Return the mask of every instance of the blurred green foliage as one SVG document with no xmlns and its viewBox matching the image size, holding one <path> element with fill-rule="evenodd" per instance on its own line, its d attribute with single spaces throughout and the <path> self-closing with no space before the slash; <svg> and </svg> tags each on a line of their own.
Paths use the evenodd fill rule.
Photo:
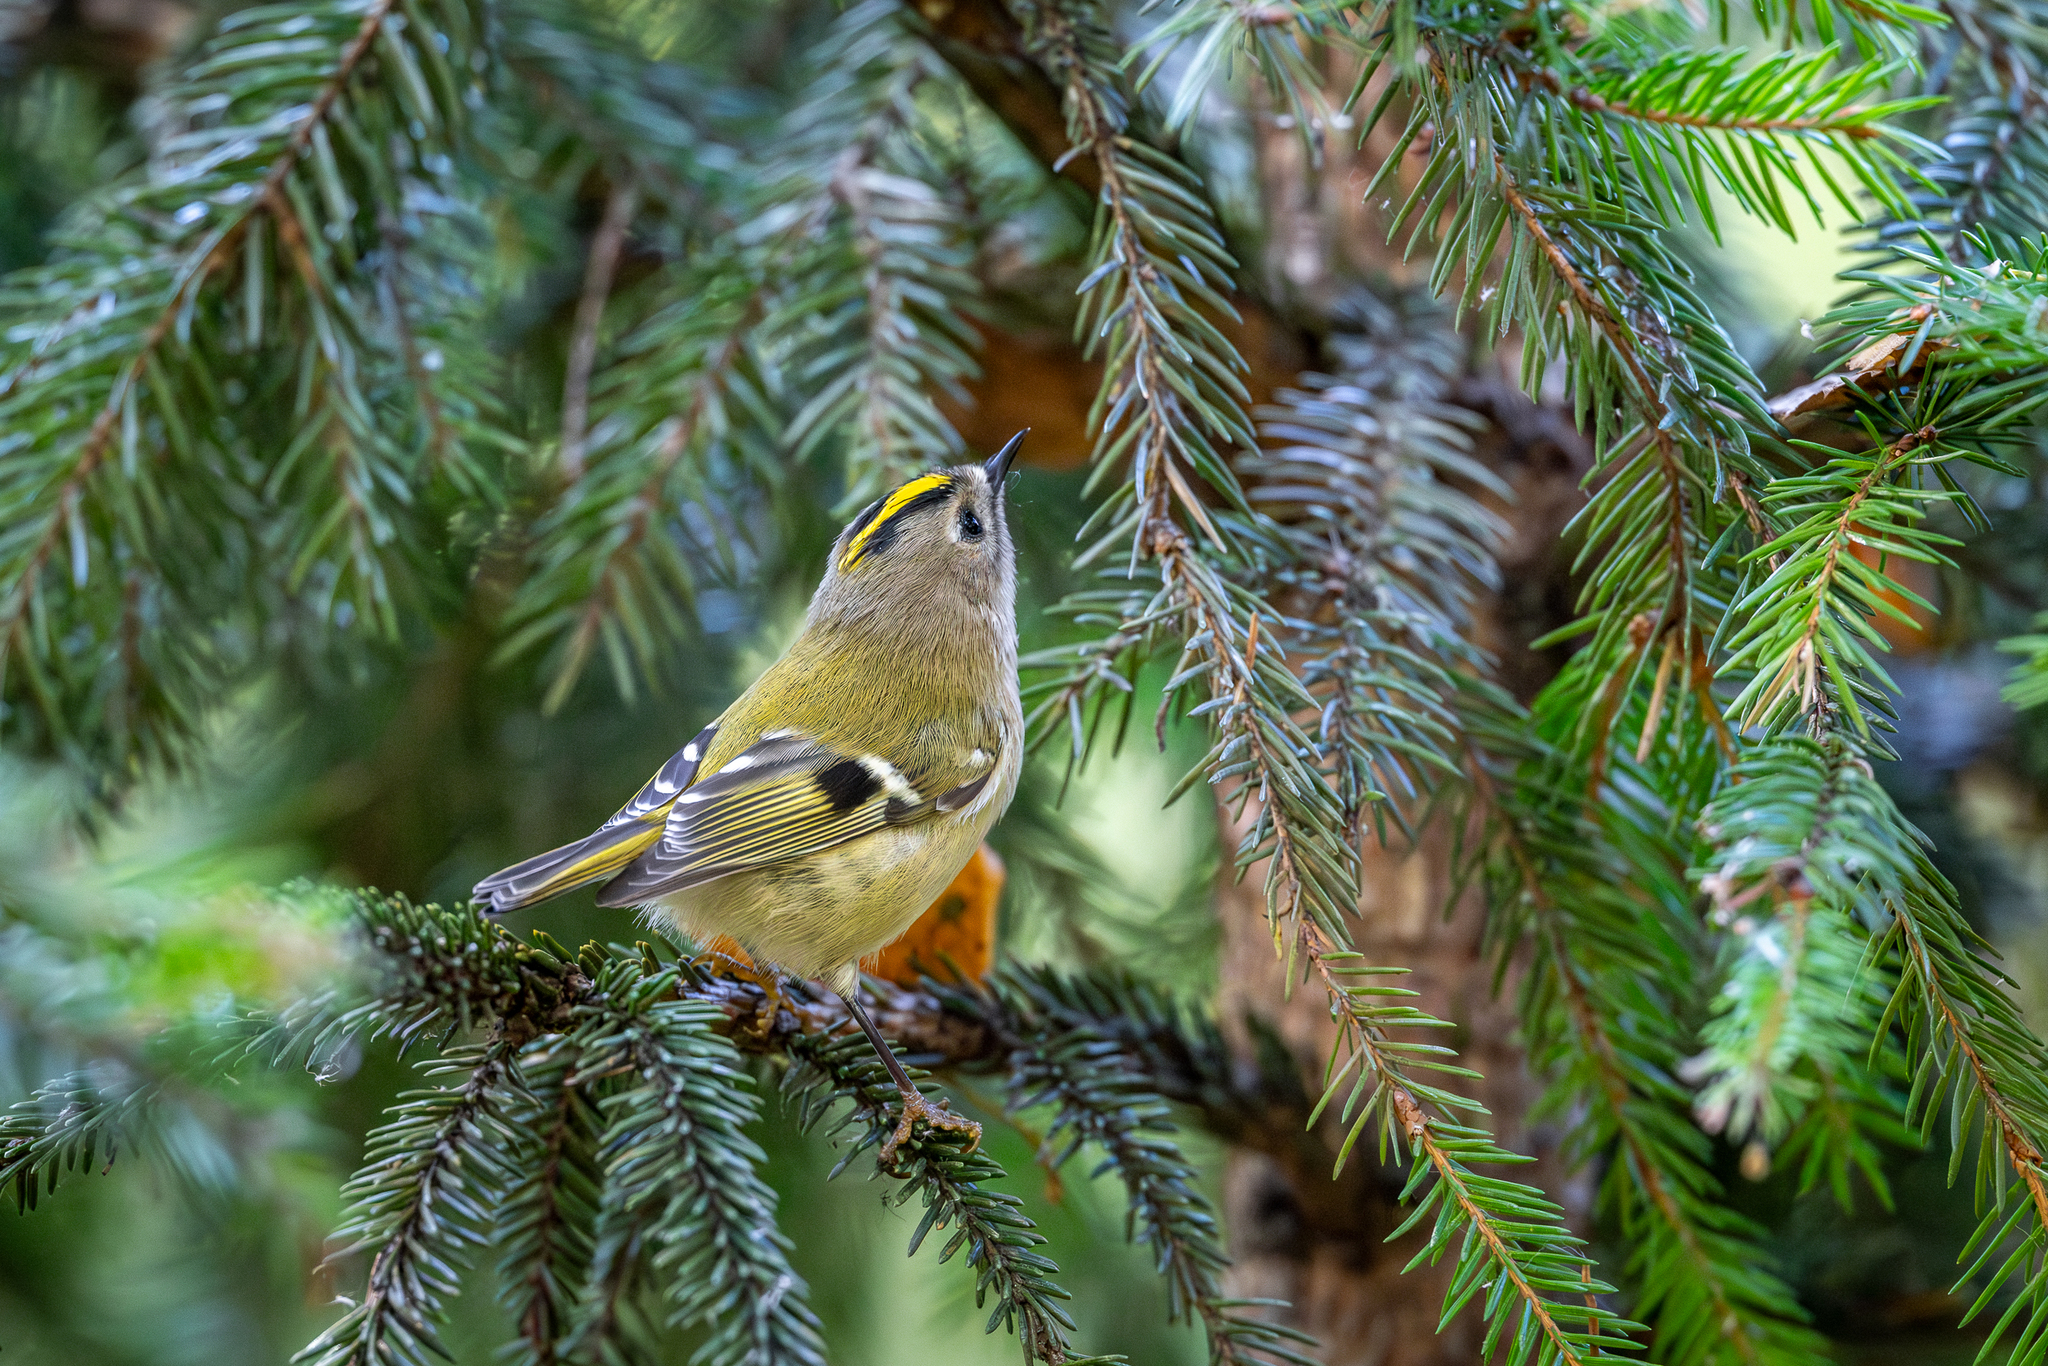
<svg viewBox="0 0 2048 1366">
<path fill-rule="evenodd" d="M 167 1024 L 300 997 L 331 978 L 351 952 L 342 920 L 318 899 L 264 894 L 300 875 L 454 902 L 481 873 L 590 829 L 787 642 L 850 494 L 885 470 L 754 460 L 738 441 L 710 461 L 732 516 L 679 529 L 692 616 L 687 656 L 501 652 L 491 540 L 546 483 L 489 472 L 445 503 L 441 540 L 404 549 L 425 566 L 399 628 L 379 638 L 330 618 L 234 619 L 228 632 L 277 627 L 262 670 L 199 707 L 169 771 L 120 759 L 103 787 L 55 726 L 0 769 L 0 1105 L 91 1059 L 145 1059 Z M 363 1268 L 319 1265 L 366 1135 L 416 1075 L 386 1047 L 336 1057 L 322 1076 L 250 1073 L 222 1094 L 190 1094 L 163 1133 L 175 1164 L 118 1158 L 103 1179 L 71 1175 L 35 1219 L 0 1219 L 0 1350 L 30 1366 L 279 1362 L 329 1320 Z M 1100 745 L 1076 774 L 1038 762 L 996 839 L 1012 873 L 1002 938 L 1021 958 L 1079 967 L 1114 963 L 1199 997 L 1215 985 L 1213 887 L 1225 857 L 1206 801 L 1161 802 L 1211 752 L 1201 727 L 1176 722 L 1158 755 L 1141 720 L 1118 755 Z M 498 429 L 543 447 L 552 438 L 586 257 L 614 167 L 525 107 L 480 115 L 519 186 L 433 220 L 470 271 L 428 297 L 476 315 L 480 355 L 430 349 L 438 364 L 497 367 Z M 1860 1194 L 1851 1214 L 1781 1171 L 1751 1181 L 1734 1141 L 1707 1148 L 1730 1205 L 1765 1225 L 1798 1297 L 1851 1361 L 1945 1360 L 1956 1335 L 1871 1344 L 1956 1317 L 1948 1275 L 1976 1222 L 1941 1153 L 1884 1152 L 1895 1212 Z M 916 1219 L 854 1173 L 829 1184 L 826 1140 L 794 1130 L 760 1061 L 766 1112 L 755 1128 L 802 1273 L 841 1366 L 1011 1361 L 1013 1343 L 981 1334 L 965 1269 L 900 1257 Z M 2034 960 L 2047 837 L 2037 803 L 2048 769 L 2039 713 L 2018 721 L 2010 754 L 1993 755 L 2006 715 L 1932 667 L 1905 670 L 1904 764 L 1880 774 L 1965 894 L 1964 909 Z M 136 76 L 31 45 L 8 49 L 0 105 L 0 273 L 46 262 L 62 211 L 144 159 L 150 110 Z M 744 16 L 698 0 L 616 0 L 589 13 L 651 57 L 734 77 L 704 90 L 672 66 L 617 92 L 631 118 L 685 117 L 765 143 L 802 87 L 800 60 L 833 22 L 831 5 L 791 3 Z M 920 166 L 969 187 L 1010 287 L 990 305 L 1008 325 L 1066 324 L 1090 239 L 1089 206 L 955 89 L 916 94 Z M 1110 1176 L 1049 1178 L 1033 1169 L 1034 1138 L 989 1093 L 988 1142 L 1073 1290 L 1081 1342 L 1159 1366 L 1203 1359 L 1199 1333 L 1165 1324 L 1166 1295 L 1145 1254 L 1125 1242 L 1122 1192 Z M 1975 482 L 1990 519 L 1956 555 L 1945 644 L 1960 661 L 2045 608 L 2043 483 L 2036 451 L 2020 450 L 2020 479 Z M 1014 487 L 1026 652 L 1088 641 L 1092 628 L 1046 611 L 1092 583 L 1069 559 L 1092 505 L 1083 475 L 1026 471 Z M 691 270 L 728 223 L 658 180 L 641 189 L 664 202 L 612 282 L 607 340 L 652 371 L 670 349 L 660 279 Z M 1248 133 L 1228 124 L 1192 153 L 1230 241 L 1252 253 L 1266 228 Z M 480 1273 L 467 1281 L 447 1340 L 459 1361 L 481 1361 L 507 1335 L 505 1316 Z M 568 942 L 632 939 L 630 916 L 593 909 L 586 894 L 509 920 Z M 1753 319 L 1771 302 L 1728 282 L 1702 292 L 1747 352 L 1770 346 L 1783 318 Z M 717 137 L 675 150 L 703 185 L 748 169 Z M 1742 362 L 1789 383 L 1811 358 L 1797 346 Z M 1164 700 L 1159 669 L 1138 676 L 1134 715 L 1148 718 Z M 1186 1145 L 1214 1180 L 1221 1147 L 1195 1134 Z M 611 60 L 557 35 L 561 62 Z M 623 450 L 661 430 L 591 433 Z M 1704 268 L 1717 260 L 1703 239 L 1673 249 Z M 170 45 L 188 44 L 220 15 L 208 12 Z M 657 682 L 622 701 L 615 683 Z"/>
</svg>

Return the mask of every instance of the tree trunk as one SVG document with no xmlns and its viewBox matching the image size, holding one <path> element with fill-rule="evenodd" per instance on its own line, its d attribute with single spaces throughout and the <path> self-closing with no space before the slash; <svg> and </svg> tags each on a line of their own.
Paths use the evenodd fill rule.
<svg viewBox="0 0 2048 1366">
<path fill-rule="evenodd" d="M 1461 1366 L 1479 1361 L 1484 1328 L 1470 1309 L 1439 1334 L 1436 1323 L 1452 1260 L 1402 1273 L 1427 1238 L 1427 1227 L 1387 1243 L 1404 1216 L 1398 1197 L 1406 1171 L 1381 1164 L 1368 1135 L 1333 1182 L 1330 1171 L 1343 1138 L 1342 1120 L 1325 1115 L 1314 1135 L 1282 1154 L 1234 1147 L 1227 1165 L 1223 1200 L 1234 1262 L 1226 1282 L 1231 1295 L 1288 1300 L 1287 1321 L 1316 1335 L 1328 1366 Z M 1371 963 L 1411 969 L 1402 985 L 1421 993 L 1417 1006 L 1455 1025 L 1429 1041 L 1451 1045 L 1482 1080 L 1446 1083 L 1482 1101 L 1500 1144 L 1538 1159 L 1514 1174 L 1546 1190 L 1580 1227 L 1589 1216 L 1590 1182 L 1566 1172 L 1557 1158 L 1558 1131 L 1526 1118 L 1538 1092 L 1518 1040 L 1513 973 L 1494 993 L 1492 965 L 1482 957 L 1483 904 L 1480 890 L 1470 885 L 1452 901 L 1452 833 L 1440 819 L 1424 828 L 1412 849 L 1391 829 L 1389 847 L 1367 836 L 1354 941 Z M 1499 508 L 1515 529 L 1502 554 L 1504 590 L 1481 603 L 1475 633 L 1498 659 L 1500 680 L 1526 698 L 1554 672 L 1556 662 L 1529 650 L 1526 643 L 1563 621 L 1573 596 L 1557 546 L 1557 534 L 1576 507 L 1589 451 L 1568 421 L 1497 382 L 1467 381 L 1459 399 L 1492 420 L 1479 451 L 1516 490 L 1515 502 Z M 1316 1095 L 1336 1032 L 1321 985 L 1287 980 L 1265 917 L 1263 864 L 1218 894 L 1222 931 L 1220 1014 L 1235 1046 L 1249 1058 L 1263 1024 L 1297 1060 L 1306 1092 Z M 1245 827 L 1222 812 L 1224 848 L 1235 849 Z"/>
</svg>

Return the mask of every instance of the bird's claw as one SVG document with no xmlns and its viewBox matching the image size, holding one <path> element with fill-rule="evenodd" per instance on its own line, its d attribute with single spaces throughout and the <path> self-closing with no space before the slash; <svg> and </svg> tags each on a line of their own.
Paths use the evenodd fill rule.
<svg viewBox="0 0 2048 1366">
<path fill-rule="evenodd" d="M 882 1145 L 879 1155 L 880 1162 L 885 1168 L 894 1169 L 899 1148 L 911 1139 L 916 1122 L 921 1119 L 932 1129 L 956 1131 L 967 1134 L 970 1140 L 961 1155 L 975 1151 L 978 1147 L 982 1131 L 981 1125 L 972 1119 L 950 1112 L 943 1099 L 935 1102 L 918 1091 L 913 1090 L 902 1093 L 903 1105 L 902 1113 L 893 1133 Z"/>
</svg>

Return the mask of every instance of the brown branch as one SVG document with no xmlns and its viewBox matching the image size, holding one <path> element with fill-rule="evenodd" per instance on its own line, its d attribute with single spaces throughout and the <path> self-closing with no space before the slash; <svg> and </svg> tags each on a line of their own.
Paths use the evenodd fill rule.
<svg viewBox="0 0 2048 1366">
<path fill-rule="evenodd" d="M 1851 407 L 1860 400 L 1919 383 L 1931 361 L 1955 344 L 1949 340 L 1930 337 L 1921 345 L 1910 368 L 1900 369 L 1898 364 L 1911 344 L 1912 333 L 1901 332 L 1878 339 L 1851 356 L 1839 371 L 1769 398 L 1766 409 L 1781 423 L 1790 423 L 1796 416 Z M 1928 318 L 1932 306 L 1924 304 L 1898 314 L 1902 321 L 1918 323 Z"/>
<path fill-rule="evenodd" d="M 575 314 L 565 373 L 560 457 L 564 478 L 573 484 L 583 473 L 589 402 L 589 388 L 598 346 L 598 334 L 622 249 L 638 199 L 637 184 L 629 172 L 615 180 L 589 249 L 583 286 Z"/>
<path fill-rule="evenodd" d="M 1864 112 L 1853 106 L 1830 115 L 1795 118 L 1724 118 L 1702 114 L 1686 114 L 1636 107 L 1612 102 L 1582 86 L 1569 87 L 1554 73 L 1547 71 L 1526 71 L 1517 73 L 1516 79 L 1524 90 L 1543 89 L 1589 112 L 1660 124 L 1712 130 L 1776 133 L 1828 132 L 1866 141 L 1882 136 L 1882 128 L 1853 117 Z"/>
<path fill-rule="evenodd" d="M 1757 695 L 1741 724 L 1746 729 L 1768 717 L 1802 673 L 1806 680 L 1802 710 L 1811 711 L 1819 702 L 1812 648 L 1838 574 L 1841 555 L 1861 525 L 1858 519 L 1863 506 L 1898 459 L 1929 444 L 1938 434 L 1933 427 L 1925 427 L 1884 448 L 1844 502 L 1835 523 L 1822 564 L 1808 584 L 1815 599 L 1797 636 L 1797 642 L 1782 652 L 1771 682 Z"/>
<path fill-rule="evenodd" d="M 1970 1071 L 1988 1114 L 1995 1121 L 2009 1160 L 2027 1188 L 2041 1229 L 2048 1230 L 2048 1186 L 2043 1177 L 2044 1157 L 2015 1119 L 1996 1081 L 1968 1037 L 1956 1008 L 1940 983 L 1937 968 L 1912 916 L 1894 912 L 1895 919 L 1910 944 L 1930 1001 L 1949 1030 Z"/>
</svg>

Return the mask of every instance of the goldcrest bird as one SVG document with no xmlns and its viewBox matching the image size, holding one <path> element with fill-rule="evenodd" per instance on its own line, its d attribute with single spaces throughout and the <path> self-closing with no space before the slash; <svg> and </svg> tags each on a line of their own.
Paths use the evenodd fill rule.
<svg viewBox="0 0 2048 1366">
<path fill-rule="evenodd" d="M 585 839 L 527 860 L 478 882 L 473 895 L 493 913 L 504 913 L 598 881 L 597 905 L 640 908 L 649 919 L 700 941 L 730 935 L 765 969 L 824 980 L 842 997 L 902 1091 L 904 1116 L 882 1154 L 888 1162 L 917 1119 L 942 1128 L 981 1131 L 921 1095 L 858 999 L 858 963 L 900 935 L 956 876 L 1013 798 L 1023 754 L 1023 719 L 1017 679 L 1014 551 L 1005 523 L 1003 484 L 1025 433 L 1020 433 L 984 464 L 964 464 L 914 477 L 865 509 L 840 535 L 799 637 L 724 713 L 680 749 L 605 825 Z"/>
</svg>

